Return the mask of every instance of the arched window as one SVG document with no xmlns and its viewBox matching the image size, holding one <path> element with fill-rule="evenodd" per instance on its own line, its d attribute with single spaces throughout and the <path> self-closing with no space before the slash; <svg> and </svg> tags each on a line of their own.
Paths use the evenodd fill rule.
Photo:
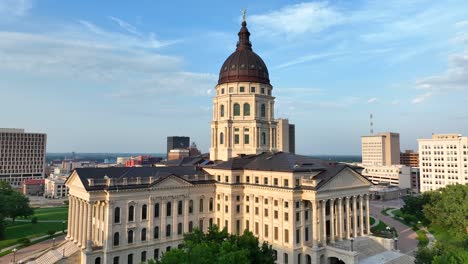
<svg viewBox="0 0 468 264">
<path fill-rule="evenodd" d="M 146 220 L 147 218 L 147 206 L 145 203 L 142 207 L 142 220 Z"/>
<path fill-rule="evenodd" d="M 172 205 L 171 202 L 167 202 L 167 204 L 166 208 L 167 214 L 165 215 L 170 216 L 171 216 L 172 209 Z"/>
<path fill-rule="evenodd" d="M 143 228 L 141 231 L 141 241 L 146 241 L 146 228 Z"/>
<path fill-rule="evenodd" d="M 171 226 L 169 223 L 166 227 L 166 237 L 170 237 L 171 235 Z"/>
<path fill-rule="evenodd" d="M 265 104 L 261 104 L 261 117 L 266 117 L 266 108 Z"/>
<path fill-rule="evenodd" d="M 224 134 L 222 131 L 220 134 L 220 141 L 219 139 L 220 143 L 220 144 L 224 144 Z"/>
<path fill-rule="evenodd" d="M 114 235 L 113 240 L 113 244 L 114 246 L 118 246 L 119 244 L 119 232 L 115 232 Z"/>
<path fill-rule="evenodd" d="M 101 264 L 101 258 L 99 257 L 98 256 L 95 260 L 95 264 Z"/>
<path fill-rule="evenodd" d="M 127 240 L 128 244 L 134 243 L 133 242 L 133 230 L 129 230 L 127 234 Z"/>
<path fill-rule="evenodd" d="M 160 216 L 160 207 L 159 203 L 156 203 L 154 206 L 154 217 L 156 218 Z"/>
<path fill-rule="evenodd" d="M 243 108 L 243 115 L 246 116 L 250 116 L 250 104 L 246 103 L 244 103 Z"/>
<path fill-rule="evenodd" d="M 213 211 L 214 207 L 214 199 L 212 198 L 210 198 L 209 205 L 209 211 Z"/>
<path fill-rule="evenodd" d="M 233 113 L 234 111 L 234 116 L 240 116 L 240 105 L 237 103 L 236 102 L 233 106 L 233 111 L 234 109 Z"/>
<path fill-rule="evenodd" d="M 159 226 L 155 226 L 153 233 L 154 231 L 153 235 L 154 240 L 155 239 L 159 239 Z"/>
<path fill-rule="evenodd" d="M 116 207 L 114 210 L 114 223 L 120 223 L 120 207 Z"/>
<path fill-rule="evenodd" d="M 191 221 L 189 221 L 189 228 L 188 226 L 189 230 L 187 231 L 192 232 L 193 230 L 193 222 Z"/>
<path fill-rule="evenodd" d="M 183 226 L 182 223 L 178 223 L 177 231 L 178 229 L 177 233 L 178 235 L 182 235 Z"/>
<path fill-rule="evenodd" d="M 266 134 L 267 133 L 263 132 L 261 134 L 261 141 L 263 145 L 266 145 Z"/>
<path fill-rule="evenodd" d="M 134 221 L 134 207 L 132 204 L 130 207 L 129 205 L 128 217 L 128 221 Z"/>
<path fill-rule="evenodd" d="M 183 202 L 182 201 L 178 201 L 178 215 L 182 215 L 183 209 Z"/>
<path fill-rule="evenodd" d="M 224 117 L 224 105 L 221 105 L 220 108 L 220 117 Z"/>
<path fill-rule="evenodd" d="M 203 212 L 204 208 L 203 207 L 204 200 L 202 199 L 200 199 L 199 204 L 199 212 Z"/>
<path fill-rule="evenodd" d="M 190 200 L 189 203 L 189 213 L 193 213 L 193 200 Z"/>
</svg>

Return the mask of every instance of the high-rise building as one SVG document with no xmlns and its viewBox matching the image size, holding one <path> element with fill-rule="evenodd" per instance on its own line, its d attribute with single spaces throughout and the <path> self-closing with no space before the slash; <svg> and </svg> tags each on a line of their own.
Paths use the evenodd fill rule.
<svg viewBox="0 0 468 264">
<path fill-rule="evenodd" d="M 362 165 L 378 165 L 383 166 L 396 165 L 400 163 L 400 148 L 399 133 L 385 132 L 387 133 L 380 133 L 376 135 L 363 136 L 361 137 L 362 145 Z"/>
<path fill-rule="evenodd" d="M 412 150 L 407 150 L 404 152 L 400 153 L 400 164 L 405 165 L 411 167 L 419 167 L 419 153 Z"/>
<path fill-rule="evenodd" d="M 459 134 L 433 134 L 431 139 L 418 139 L 419 150 L 420 184 L 420 188 L 421 192 L 439 189 L 451 184 L 468 184 L 468 137 L 463 137 Z"/>
<path fill-rule="evenodd" d="M 295 153 L 295 128 L 294 124 L 290 124 L 288 119 L 277 119 L 277 127 L 278 133 L 277 133 L 278 151 L 288 152 L 291 153 Z"/>
<path fill-rule="evenodd" d="M 14 187 L 20 187 L 24 180 L 39 179 L 43 179 L 45 172 L 46 137 L 46 134 L 42 133 L 27 133 L 22 129 L 2 129 L 0 131 L 0 180 L 6 181 Z"/>
<path fill-rule="evenodd" d="M 184 136 L 171 136 L 167 137 L 167 154 L 173 149 L 188 149 L 190 146 L 190 137 Z"/>
</svg>

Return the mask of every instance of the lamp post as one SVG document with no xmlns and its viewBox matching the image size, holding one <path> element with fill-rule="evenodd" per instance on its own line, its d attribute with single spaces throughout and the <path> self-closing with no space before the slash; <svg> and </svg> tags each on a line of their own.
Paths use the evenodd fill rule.
<svg viewBox="0 0 468 264">
<path fill-rule="evenodd" d="M 62 233 L 64 233 L 64 231 L 65 221 L 62 221 Z"/>
<path fill-rule="evenodd" d="M 394 248 L 396 252 L 398 249 L 398 238 L 396 237 L 394 237 Z"/>
<path fill-rule="evenodd" d="M 16 262 L 16 253 L 17 249 L 15 248 L 12 249 L 13 255 L 13 264 L 17 263 Z"/>
<path fill-rule="evenodd" d="M 351 244 L 351 250 L 353 253 L 354 249 L 353 245 L 354 241 L 354 237 L 352 237 L 350 238 Z"/>
<path fill-rule="evenodd" d="M 390 235 L 390 227 L 388 226 L 387 225 L 386 230 L 388 235 Z"/>
<path fill-rule="evenodd" d="M 55 245 L 55 237 L 51 240 L 53 240 L 53 248 Z"/>
</svg>

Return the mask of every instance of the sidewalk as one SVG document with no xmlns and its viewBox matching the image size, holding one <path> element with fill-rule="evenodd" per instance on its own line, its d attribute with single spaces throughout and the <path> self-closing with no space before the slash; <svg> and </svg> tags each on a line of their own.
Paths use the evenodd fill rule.
<svg viewBox="0 0 468 264">
<path fill-rule="evenodd" d="M 54 243 L 53 239 L 49 239 L 27 247 L 18 250 L 15 255 L 15 259 L 16 261 L 27 258 L 33 255 L 34 254 L 51 247 L 55 244 L 56 245 L 64 241 L 65 235 L 62 235 L 55 238 L 55 243 Z M 7 255 L 6 256 L 0 257 L 0 264 L 5 264 L 12 263 L 13 259 L 13 253 Z M 38 239 L 40 238 L 36 238 L 36 240 Z M 11 247 L 14 248 L 15 246 Z"/>
<path fill-rule="evenodd" d="M 405 225 L 399 221 L 394 219 L 390 216 L 388 216 L 381 214 L 382 206 L 380 205 L 375 205 L 371 203 L 370 206 L 370 213 L 388 225 L 395 228 L 398 232 L 399 236 L 398 246 L 399 250 L 403 253 L 407 253 L 412 251 L 417 248 L 418 242 L 417 238 L 417 234 L 409 227 Z"/>
</svg>

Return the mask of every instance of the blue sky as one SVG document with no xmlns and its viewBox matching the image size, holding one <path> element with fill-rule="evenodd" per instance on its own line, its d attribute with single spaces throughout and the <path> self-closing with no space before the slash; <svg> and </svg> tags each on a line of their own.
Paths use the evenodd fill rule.
<svg viewBox="0 0 468 264">
<path fill-rule="evenodd" d="M 247 8 L 247 21 L 254 49 L 266 62 L 276 98 L 276 116 L 290 119 L 296 126 L 296 152 L 307 154 L 360 154 L 360 136 L 369 133 L 369 114 L 374 113 L 375 132 L 392 131 L 400 133 L 402 150 L 417 147 L 416 138 L 430 137 L 431 133 L 468 133 L 468 1 L 397 0 L 392 1 L 241 1 L 107 1 L 0 0 L 0 127 L 16 127 L 48 134 L 48 152 L 164 152 L 167 135 L 188 135 L 204 151 L 208 151 L 213 90 L 216 84 L 219 67 L 234 49 L 241 19 L 240 8 Z"/>
</svg>

